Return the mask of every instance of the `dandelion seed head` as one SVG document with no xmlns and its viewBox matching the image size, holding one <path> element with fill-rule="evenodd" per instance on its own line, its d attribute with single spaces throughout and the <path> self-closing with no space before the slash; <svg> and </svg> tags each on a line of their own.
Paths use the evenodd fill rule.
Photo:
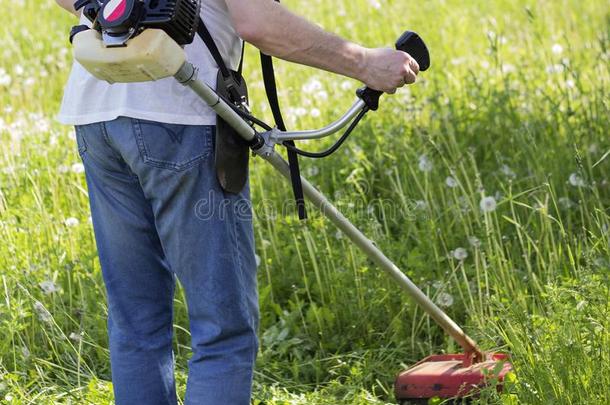
<svg viewBox="0 0 610 405">
<path fill-rule="evenodd" d="M 64 224 L 68 227 L 74 227 L 78 225 L 79 224 L 79 220 L 78 219 L 73 217 L 68 217 L 70 218 L 65 219 Z"/>
<path fill-rule="evenodd" d="M 431 160 L 425 155 L 421 155 L 419 158 L 418 167 L 420 171 L 425 172 L 429 172 L 433 169 L 433 164 Z"/>
<path fill-rule="evenodd" d="M 454 188 L 458 186 L 458 182 L 457 181 L 454 177 L 450 176 L 448 176 L 445 180 L 445 182 L 446 186 L 450 188 Z"/>
<path fill-rule="evenodd" d="M 310 166 L 310 167 L 306 169 L 306 174 L 311 177 L 316 176 L 318 173 L 319 175 L 319 168 L 316 166 Z"/>
<path fill-rule="evenodd" d="M 84 165 L 81 163 L 74 163 L 71 167 L 70 169 L 73 173 L 78 174 L 80 174 L 84 172 L 85 170 Z"/>
<path fill-rule="evenodd" d="M 558 204 L 561 209 L 568 210 L 572 208 L 575 204 L 570 198 L 566 197 L 560 197 L 558 200 Z"/>
<path fill-rule="evenodd" d="M 323 86 L 321 82 L 315 78 L 311 78 L 310 80 L 305 83 L 302 87 L 302 91 L 309 94 L 312 93 L 317 92 L 323 89 Z"/>
<path fill-rule="evenodd" d="M 508 166 L 509 165 L 504 164 L 500 167 L 500 172 L 504 175 L 509 178 L 514 179 L 516 176 L 515 172 Z"/>
<path fill-rule="evenodd" d="M 423 200 L 416 200 L 414 205 L 414 209 L 420 211 L 426 210 L 428 206 L 427 203 Z"/>
<path fill-rule="evenodd" d="M 581 187 L 585 186 L 585 182 L 584 181 L 580 175 L 576 173 L 571 173 L 568 180 L 570 185 L 571 185 L 575 187 Z"/>
<path fill-rule="evenodd" d="M 516 70 L 517 70 L 515 66 L 511 64 L 503 64 L 501 69 L 503 74 L 508 74 L 516 72 Z"/>
<path fill-rule="evenodd" d="M 46 323 L 50 323 L 52 319 L 52 315 L 50 313 L 44 306 L 41 302 L 37 301 L 34 304 L 34 309 L 38 316 L 40 320 Z"/>
<path fill-rule="evenodd" d="M 5 69 L 1 68 L 0 69 L 0 86 L 4 86 L 8 87 L 11 83 L 12 81 L 12 77 L 7 73 Z"/>
<path fill-rule="evenodd" d="M 372 8 L 377 10 L 381 8 L 381 5 L 379 1 L 375 0 L 369 0 L 369 4 Z"/>
<path fill-rule="evenodd" d="M 71 332 L 69 336 L 69 339 L 74 341 L 77 342 L 81 341 L 83 336 L 82 337 L 82 333 Z"/>
<path fill-rule="evenodd" d="M 492 196 L 487 196 L 482 198 L 479 205 L 481 210 L 484 212 L 492 212 L 496 210 L 497 204 L 496 199 Z"/>
<path fill-rule="evenodd" d="M 452 251 L 452 257 L 457 260 L 459 261 L 463 261 L 468 257 L 468 253 L 466 249 L 461 247 L 459 247 Z"/>
<path fill-rule="evenodd" d="M 353 84 L 352 82 L 348 80 L 344 80 L 340 85 L 340 88 L 345 91 L 348 91 L 353 89 Z"/>
<path fill-rule="evenodd" d="M 470 236 L 472 237 L 468 237 L 469 244 L 473 247 L 475 248 L 479 248 L 481 244 L 480 240 L 476 237 L 474 236 Z"/>
<path fill-rule="evenodd" d="M 310 111 L 310 116 L 314 118 L 320 117 L 321 113 L 319 109 L 315 108 L 312 108 Z"/>
<path fill-rule="evenodd" d="M 554 64 L 546 67 L 546 73 L 550 74 L 554 74 L 561 73 L 564 71 L 564 65 L 560 64 Z"/>
<path fill-rule="evenodd" d="M 450 307 L 454 302 L 453 296 L 445 292 L 442 292 L 438 294 L 436 298 L 436 302 L 439 306 L 444 307 Z"/>
<path fill-rule="evenodd" d="M 563 47 L 559 44 L 557 43 L 553 45 L 551 49 L 553 54 L 558 55 L 562 54 L 563 52 Z"/>
<path fill-rule="evenodd" d="M 53 281 L 49 280 L 46 280 L 39 283 L 40 288 L 42 289 L 45 294 L 51 294 L 59 291 L 59 289 Z"/>
<path fill-rule="evenodd" d="M 261 262 L 261 258 L 256 253 L 255 255 L 255 259 L 256 267 L 258 268 L 260 266 Z"/>
</svg>

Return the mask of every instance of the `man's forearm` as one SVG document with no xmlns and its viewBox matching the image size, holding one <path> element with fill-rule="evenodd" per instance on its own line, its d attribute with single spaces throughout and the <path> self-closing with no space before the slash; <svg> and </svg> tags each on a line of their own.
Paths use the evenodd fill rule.
<svg viewBox="0 0 610 405">
<path fill-rule="evenodd" d="M 233 23 L 241 37 L 251 43 L 265 53 L 290 61 L 330 71 L 357 79 L 363 80 L 366 51 L 363 47 L 345 40 L 334 34 L 325 31 L 316 25 L 294 14 L 276 2 L 269 0 L 227 0 Z"/>
</svg>

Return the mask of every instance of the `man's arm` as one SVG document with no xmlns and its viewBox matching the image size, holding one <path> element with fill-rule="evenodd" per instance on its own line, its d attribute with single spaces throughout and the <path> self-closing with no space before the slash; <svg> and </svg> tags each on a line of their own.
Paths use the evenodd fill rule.
<svg viewBox="0 0 610 405">
<path fill-rule="evenodd" d="M 80 17 L 80 13 L 75 10 L 74 8 L 74 4 L 75 0 L 56 0 L 56 3 L 63 8 L 78 17 Z"/>
<path fill-rule="evenodd" d="M 405 84 L 413 83 L 419 70 L 417 62 L 406 53 L 386 48 L 369 49 L 345 40 L 294 14 L 280 4 L 272 0 L 226 0 L 233 26 L 241 37 L 267 54 L 290 61 L 326 70 L 359 80 L 374 89 L 392 93 Z"/>
</svg>

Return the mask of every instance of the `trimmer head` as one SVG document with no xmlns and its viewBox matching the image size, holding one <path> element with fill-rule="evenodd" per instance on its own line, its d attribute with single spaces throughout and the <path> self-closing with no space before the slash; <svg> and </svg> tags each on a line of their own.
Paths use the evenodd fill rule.
<svg viewBox="0 0 610 405">
<path fill-rule="evenodd" d="M 508 355 L 499 353 L 487 353 L 481 361 L 472 362 L 466 354 L 456 354 L 432 355 L 422 360 L 410 368 L 400 373 L 395 382 L 395 394 L 399 403 L 409 403 L 409 399 L 418 402 L 422 399 L 427 399 L 436 397 L 443 398 L 459 398 L 475 394 L 481 388 L 495 385 L 497 389 L 501 390 L 506 374 L 512 370 L 512 366 L 508 360 Z"/>
</svg>

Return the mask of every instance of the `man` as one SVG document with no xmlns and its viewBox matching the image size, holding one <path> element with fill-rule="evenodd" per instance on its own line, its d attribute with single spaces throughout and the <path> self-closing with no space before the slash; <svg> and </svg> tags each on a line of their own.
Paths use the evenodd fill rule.
<svg viewBox="0 0 610 405">
<path fill-rule="evenodd" d="M 246 404 L 250 402 L 252 374 L 257 348 L 256 334 L 258 318 L 254 245 L 251 219 L 239 205 L 249 200 L 248 186 L 240 195 L 225 194 L 217 183 L 212 155 L 215 114 L 191 91 L 170 78 L 154 82 L 111 85 L 95 79 L 75 62 L 66 88 L 59 118 L 63 123 L 75 125 L 79 152 L 84 162 L 97 247 L 108 298 L 108 328 L 112 377 L 116 403 L 120 405 L 176 404 L 172 346 L 172 305 L 176 276 L 184 287 L 190 323 L 192 354 L 190 359 L 185 403 L 189 405 Z M 389 49 L 367 49 L 327 32 L 291 12 L 272 0 L 203 0 L 202 16 L 228 66 L 235 69 L 239 61 L 243 39 L 270 55 L 334 72 L 360 80 L 372 88 L 392 93 L 405 84 L 415 82 L 418 64 L 406 53 Z M 188 59 L 198 67 L 200 78 L 215 86 L 217 66 L 200 39 L 186 47 Z M 74 13 L 73 0 L 56 0 L 60 6 Z"/>
</svg>

